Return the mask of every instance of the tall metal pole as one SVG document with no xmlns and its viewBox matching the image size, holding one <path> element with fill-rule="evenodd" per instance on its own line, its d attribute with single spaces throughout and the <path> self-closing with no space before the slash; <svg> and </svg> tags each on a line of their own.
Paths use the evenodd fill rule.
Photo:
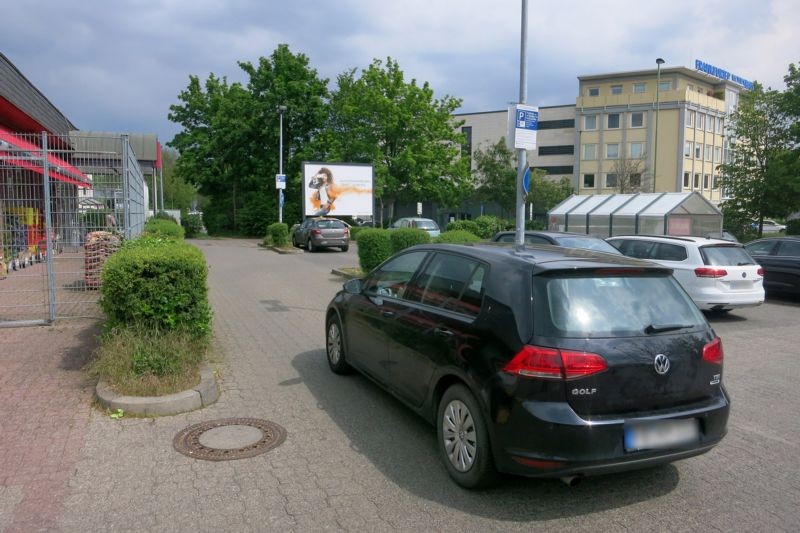
<svg viewBox="0 0 800 533">
<path fill-rule="evenodd" d="M 279 174 L 283 176 L 283 115 L 287 108 L 286 106 L 281 105 L 277 107 L 280 119 L 279 132 Z M 279 223 L 282 223 L 282 211 L 283 211 L 281 203 L 282 189 L 278 189 L 279 220 Z"/>
<path fill-rule="evenodd" d="M 161 210 L 163 211 L 165 210 L 164 199 L 164 192 L 163 169 L 163 158 L 162 160 L 162 164 L 160 170 L 159 168 L 160 180 L 160 190 Z"/>
<path fill-rule="evenodd" d="M 52 216 L 52 210 L 51 187 L 49 170 L 50 166 L 48 153 L 49 149 L 47 132 L 42 131 L 42 150 L 43 190 L 45 209 L 45 227 L 46 255 L 47 284 L 48 292 L 48 322 L 51 323 L 55 321 L 56 317 L 56 292 L 54 266 L 54 259 L 55 259 L 53 247 L 56 244 L 53 239 L 54 231 Z"/>
<path fill-rule="evenodd" d="M 523 180 L 527 165 L 527 150 L 518 148 L 517 155 L 518 160 L 517 179 L 516 208 L 516 246 L 520 249 L 524 244 L 525 218 L 525 194 Z M 520 72 L 519 103 L 523 104 L 527 103 L 527 11 L 528 4 L 527 0 L 522 0 L 521 11 L 521 35 L 520 58 Z"/>
<path fill-rule="evenodd" d="M 657 169 L 658 145 L 658 129 L 660 105 L 660 73 L 661 65 L 666 61 L 661 58 L 656 58 L 657 68 L 657 75 L 656 98 L 656 111 L 655 130 L 654 151 L 653 174 L 653 193 L 656 193 Z"/>
</svg>

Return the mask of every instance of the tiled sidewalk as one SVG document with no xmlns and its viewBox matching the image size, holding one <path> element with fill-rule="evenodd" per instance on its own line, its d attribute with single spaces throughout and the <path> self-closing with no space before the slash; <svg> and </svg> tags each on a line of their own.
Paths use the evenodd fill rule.
<svg viewBox="0 0 800 533">
<path fill-rule="evenodd" d="M 0 466 L 0 531 L 5 533 L 54 530 L 68 490 L 68 482 L 81 455 L 90 414 L 93 384 L 81 369 L 94 347 L 99 325 L 98 321 L 78 320 L 63 320 L 56 326 L 0 329 Z"/>
</svg>

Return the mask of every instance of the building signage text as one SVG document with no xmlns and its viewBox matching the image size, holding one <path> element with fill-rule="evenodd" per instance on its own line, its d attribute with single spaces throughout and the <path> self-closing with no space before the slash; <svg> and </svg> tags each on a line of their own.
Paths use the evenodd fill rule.
<svg viewBox="0 0 800 533">
<path fill-rule="evenodd" d="M 723 80 L 730 81 L 751 91 L 753 87 L 753 82 L 749 81 L 720 68 L 702 61 L 698 59 L 699 60 L 695 60 L 695 69 Z"/>
</svg>

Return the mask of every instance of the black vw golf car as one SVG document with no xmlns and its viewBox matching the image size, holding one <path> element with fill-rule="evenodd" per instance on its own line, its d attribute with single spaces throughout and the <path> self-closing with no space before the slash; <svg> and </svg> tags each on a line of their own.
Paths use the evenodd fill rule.
<svg viewBox="0 0 800 533">
<path fill-rule="evenodd" d="M 389 259 L 363 279 L 348 281 L 331 302 L 326 312 L 326 344 L 329 367 L 339 375 L 356 368 L 435 425 L 440 453 L 451 477 L 463 487 L 474 488 L 490 485 L 500 472 L 536 477 L 561 477 L 565 480 L 662 464 L 707 452 L 725 436 L 730 405 L 722 381 L 723 345 L 695 305 L 666 268 L 638 260 L 596 252 L 540 245 L 521 250 L 492 246 L 426 245 L 412 247 Z"/>
</svg>

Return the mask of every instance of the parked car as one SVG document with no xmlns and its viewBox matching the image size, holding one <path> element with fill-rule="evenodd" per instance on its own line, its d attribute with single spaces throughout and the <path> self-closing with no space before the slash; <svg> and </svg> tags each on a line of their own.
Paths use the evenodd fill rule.
<svg viewBox="0 0 800 533">
<path fill-rule="evenodd" d="M 430 237 L 433 238 L 440 236 L 440 229 L 437 223 L 431 219 L 415 217 L 405 217 L 399 219 L 393 223 L 389 229 L 408 228 L 415 228 L 424 230 L 429 233 Z"/>
<path fill-rule="evenodd" d="M 744 246 L 750 255 L 760 264 L 764 271 L 764 287 L 769 292 L 779 292 L 800 295 L 800 237 L 794 236 L 786 236 L 784 237 L 769 237 L 752 241 Z"/>
<path fill-rule="evenodd" d="M 735 308 L 761 305 L 764 301 L 763 270 L 746 251 L 741 244 L 719 239 L 699 237 L 651 236 L 633 235 L 612 237 L 606 240 L 616 247 L 626 256 L 648 260 L 673 269 L 673 274 L 696 303 L 700 309 L 725 312 Z"/>
<path fill-rule="evenodd" d="M 721 233 L 720 239 L 722 240 L 739 243 L 738 242 L 740 241 L 736 238 L 736 236 L 724 229 Z M 710 235 L 707 237 L 712 238 Z"/>
<path fill-rule="evenodd" d="M 451 478 L 465 488 L 488 486 L 499 472 L 535 477 L 560 477 L 569 483 L 577 477 L 649 467 L 708 452 L 725 435 L 730 403 L 722 384 L 723 345 L 703 316 L 667 269 L 651 263 L 584 250 L 543 247 L 522 252 L 504 246 L 417 245 L 390 258 L 363 279 L 349 280 L 328 305 L 325 322 L 327 363 L 335 374 L 346 374 L 354 367 L 436 426 L 438 451 Z"/>
<path fill-rule="evenodd" d="M 349 247 L 349 226 L 340 220 L 332 218 L 309 218 L 295 228 L 292 234 L 292 244 L 296 247 L 305 246 L 309 252 L 315 252 L 322 248 L 338 247 L 344 252 L 348 251 Z"/>
<path fill-rule="evenodd" d="M 546 244 L 572 248 L 587 249 L 620 255 L 621 252 L 601 238 L 591 235 L 574 233 L 550 231 L 525 231 L 524 238 L 526 244 Z M 516 231 L 503 231 L 495 234 L 492 238 L 492 242 L 513 243 L 516 241 Z"/>
<path fill-rule="evenodd" d="M 763 233 L 774 233 L 781 232 L 786 230 L 786 225 L 782 224 L 770 219 L 764 219 L 762 229 Z M 753 230 L 757 231 L 759 225 L 758 221 L 753 221 L 751 225 Z"/>
</svg>

